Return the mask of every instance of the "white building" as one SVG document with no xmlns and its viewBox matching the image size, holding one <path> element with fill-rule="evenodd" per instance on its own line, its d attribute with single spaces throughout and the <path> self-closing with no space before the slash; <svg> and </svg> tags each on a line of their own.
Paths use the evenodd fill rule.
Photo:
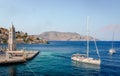
<svg viewBox="0 0 120 76">
<path fill-rule="evenodd" d="M 9 30 L 9 34 L 8 45 L 8 50 L 11 51 L 15 51 L 16 49 L 16 34 L 15 29 L 13 23 L 12 26 Z"/>
</svg>

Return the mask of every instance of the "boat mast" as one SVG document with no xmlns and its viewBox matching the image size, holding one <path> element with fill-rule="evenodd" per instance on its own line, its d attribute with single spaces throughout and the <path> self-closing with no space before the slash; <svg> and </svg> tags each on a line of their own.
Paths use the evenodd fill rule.
<svg viewBox="0 0 120 76">
<path fill-rule="evenodd" d="M 87 16 L 87 59 L 89 56 L 89 31 L 88 27 L 89 23 L 88 24 L 89 20 L 89 16 Z"/>
<path fill-rule="evenodd" d="M 114 33 L 113 31 L 112 43 L 112 48 L 113 50 L 113 45 L 114 37 Z"/>
</svg>

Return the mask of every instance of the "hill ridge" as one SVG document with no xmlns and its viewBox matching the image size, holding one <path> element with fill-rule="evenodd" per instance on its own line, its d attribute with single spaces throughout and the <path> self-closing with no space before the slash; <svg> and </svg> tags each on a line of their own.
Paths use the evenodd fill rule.
<svg viewBox="0 0 120 76">
<path fill-rule="evenodd" d="M 37 36 L 42 39 L 42 38 L 50 41 L 85 41 L 87 38 L 87 36 L 78 34 L 79 33 L 73 32 L 65 32 L 51 31 L 46 31 L 48 32 L 44 32 Z M 89 37 L 89 38 L 91 41 L 95 39 L 94 38 L 90 36 Z M 97 39 L 96 38 L 96 40 L 97 40 Z"/>
</svg>

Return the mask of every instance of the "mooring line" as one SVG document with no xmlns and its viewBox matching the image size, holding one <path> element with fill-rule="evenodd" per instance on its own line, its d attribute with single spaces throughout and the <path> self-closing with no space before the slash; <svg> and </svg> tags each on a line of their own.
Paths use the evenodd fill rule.
<svg viewBox="0 0 120 76">
<path fill-rule="evenodd" d="M 37 76 L 33 70 L 27 65 L 29 64 L 26 65 L 34 75 L 35 76 Z"/>
</svg>

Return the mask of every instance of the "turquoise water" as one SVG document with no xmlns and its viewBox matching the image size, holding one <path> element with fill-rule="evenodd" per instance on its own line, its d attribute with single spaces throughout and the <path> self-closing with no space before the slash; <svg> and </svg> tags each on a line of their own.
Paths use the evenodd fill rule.
<svg viewBox="0 0 120 76">
<path fill-rule="evenodd" d="M 108 52 L 111 47 L 111 42 L 97 42 L 98 47 L 100 54 L 102 62 L 100 66 L 97 66 L 88 64 L 84 64 L 77 62 L 71 60 L 71 55 L 75 53 L 86 53 L 86 42 L 82 42 L 76 41 L 72 42 L 62 41 L 63 42 L 55 41 L 51 41 L 50 44 L 18 44 L 17 47 L 19 49 L 26 48 L 24 49 L 31 50 L 37 50 L 41 52 L 34 58 L 34 59 L 27 62 L 28 63 L 18 64 L 14 65 L 0 66 L 0 76 L 119 76 L 120 68 L 120 42 L 114 42 L 114 48 L 116 49 L 117 53 L 112 56 L 109 55 Z M 90 57 L 97 58 L 98 58 L 96 54 L 94 42 L 90 42 Z M 1 46 L 7 46 L 5 45 L 0 45 Z"/>
</svg>

